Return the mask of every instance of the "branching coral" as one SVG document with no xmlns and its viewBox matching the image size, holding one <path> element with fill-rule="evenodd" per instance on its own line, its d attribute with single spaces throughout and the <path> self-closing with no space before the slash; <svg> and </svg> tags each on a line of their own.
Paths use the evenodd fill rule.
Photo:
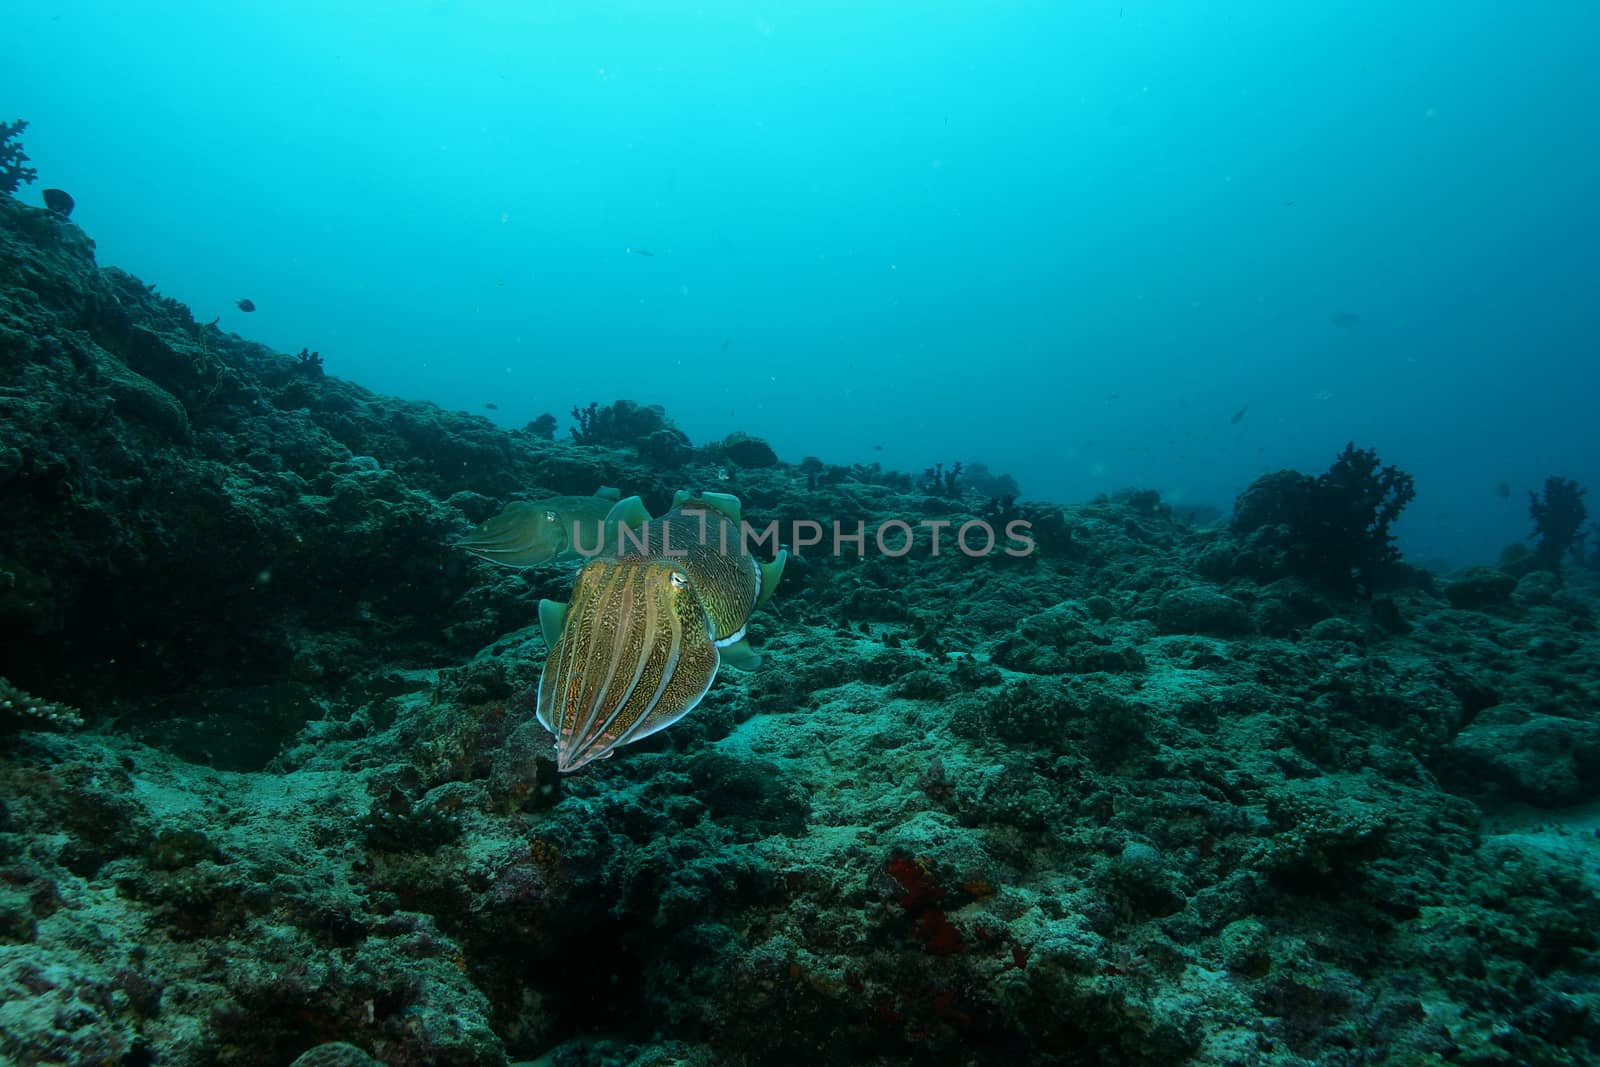
<svg viewBox="0 0 1600 1067">
<path fill-rule="evenodd" d="M 1327 471 L 1315 478 L 1285 470 L 1258 478 L 1235 503 L 1234 532 L 1247 535 L 1265 527 L 1282 527 L 1287 533 L 1286 555 L 1289 567 L 1296 573 L 1329 587 L 1351 592 L 1371 592 L 1399 562 L 1400 556 L 1392 541 L 1391 526 L 1416 494 L 1413 477 L 1391 465 L 1384 468 L 1373 449 L 1356 449 L 1352 441 Z"/>
<path fill-rule="evenodd" d="M 33 182 L 37 176 L 36 170 L 25 165 L 29 158 L 22 149 L 22 145 L 16 139 L 28 125 L 27 121 L 19 119 L 12 123 L 0 123 L 0 192 L 14 194 L 21 184 Z"/>
<path fill-rule="evenodd" d="M 921 488 L 925 493 L 950 498 L 959 498 L 961 491 L 963 465 L 958 461 L 947 471 L 942 463 L 924 470 Z"/>
<path fill-rule="evenodd" d="M 574 407 L 571 412 L 574 423 L 570 430 L 574 442 L 581 445 L 633 446 L 642 450 L 653 449 L 660 450 L 663 443 L 687 449 L 688 439 L 668 418 L 664 409 L 658 405 L 640 405 L 628 400 L 619 400 L 605 407 L 593 401 L 585 408 Z"/>
<path fill-rule="evenodd" d="M 1546 479 L 1542 495 L 1530 491 L 1530 515 L 1536 524 L 1532 535 L 1540 539 L 1533 555 L 1540 567 L 1547 570 L 1559 571 L 1563 557 L 1570 554 L 1581 561 L 1583 554 L 1585 535 L 1579 531 L 1588 514 L 1582 499 L 1587 491 L 1575 481 L 1552 475 Z"/>
</svg>

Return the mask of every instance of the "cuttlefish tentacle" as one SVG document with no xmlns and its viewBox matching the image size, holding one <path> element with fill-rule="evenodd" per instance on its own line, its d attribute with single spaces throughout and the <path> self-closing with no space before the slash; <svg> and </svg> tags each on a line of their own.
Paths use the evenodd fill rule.
<svg viewBox="0 0 1600 1067">
<path fill-rule="evenodd" d="M 750 613 L 771 594 L 781 576 L 785 553 L 769 564 L 757 564 L 738 541 L 737 501 L 731 497 L 714 501 L 680 499 L 672 512 L 639 528 L 642 536 L 613 556 L 593 559 L 580 570 L 569 605 L 541 602 L 540 617 L 549 649 L 536 700 L 538 720 L 556 735 L 557 769 L 570 772 L 669 726 L 695 707 L 707 692 L 723 663 L 751 670 L 761 662 L 744 639 Z"/>
</svg>

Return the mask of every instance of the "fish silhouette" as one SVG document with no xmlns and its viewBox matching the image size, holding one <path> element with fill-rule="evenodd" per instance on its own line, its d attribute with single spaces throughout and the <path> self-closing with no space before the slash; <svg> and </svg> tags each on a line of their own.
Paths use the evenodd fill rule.
<svg viewBox="0 0 1600 1067">
<path fill-rule="evenodd" d="M 43 190 L 42 195 L 46 208 L 55 214 L 63 218 L 69 218 L 75 205 L 74 198 L 64 190 L 57 188 L 50 188 Z"/>
</svg>

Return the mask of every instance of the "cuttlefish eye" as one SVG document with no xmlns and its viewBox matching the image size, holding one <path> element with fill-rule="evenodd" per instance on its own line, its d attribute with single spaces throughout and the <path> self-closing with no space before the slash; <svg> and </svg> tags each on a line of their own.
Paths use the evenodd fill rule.
<svg viewBox="0 0 1600 1067">
<path fill-rule="evenodd" d="M 689 582 L 687 575 L 680 571 L 673 571 L 670 578 L 673 589 L 678 591 L 682 591 L 688 588 Z"/>
<path fill-rule="evenodd" d="M 543 538 L 554 542 L 554 555 L 559 555 L 567 551 L 571 546 L 571 529 L 563 521 L 560 513 L 552 509 L 547 509 L 542 512 L 541 516 L 544 526 Z"/>
</svg>

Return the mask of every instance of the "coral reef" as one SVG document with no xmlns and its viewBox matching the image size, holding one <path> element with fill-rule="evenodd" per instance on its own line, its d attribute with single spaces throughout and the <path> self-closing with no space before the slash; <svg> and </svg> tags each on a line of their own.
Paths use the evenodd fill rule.
<svg viewBox="0 0 1600 1067">
<path fill-rule="evenodd" d="M 38 717 L 8 725 L 0 754 L 0 1059 L 8 1063 L 445 1064 L 1025 1063 L 1043 1065 L 1582 1064 L 1600 1054 L 1600 633 L 1596 574 L 1486 568 L 1352 596 L 1402 573 L 1389 532 L 1412 490 L 1409 478 L 1351 447 L 1321 479 L 1285 471 L 1252 485 L 1228 527 L 1195 525 L 1149 491 L 1064 506 L 1006 500 L 865 465 L 742 465 L 678 436 L 659 410 L 595 405 L 569 442 L 375 394 L 210 326 L 118 270 L 98 267 L 76 225 L 0 199 L 0 500 L 11 519 L 0 542 L 0 672 L 17 685 L 91 710 L 91 728 L 52 732 Z M 533 605 L 570 587 L 560 565 L 519 574 L 452 552 L 450 541 L 512 500 L 627 486 L 659 514 L 677 487 L 718 483 L 724 475 L 757 521 L 809 518 L 912 525 L 913 553 L 798 553 L 751 631 L 767 665 L 716 685 L 690 716 L 610 759 L 561 777 L 529 703 L 544 650 Z M 1031 521 L 1035 552 L 974 558 L 947 550 L 955 529 L 981 514 Z"/>
</svg>

